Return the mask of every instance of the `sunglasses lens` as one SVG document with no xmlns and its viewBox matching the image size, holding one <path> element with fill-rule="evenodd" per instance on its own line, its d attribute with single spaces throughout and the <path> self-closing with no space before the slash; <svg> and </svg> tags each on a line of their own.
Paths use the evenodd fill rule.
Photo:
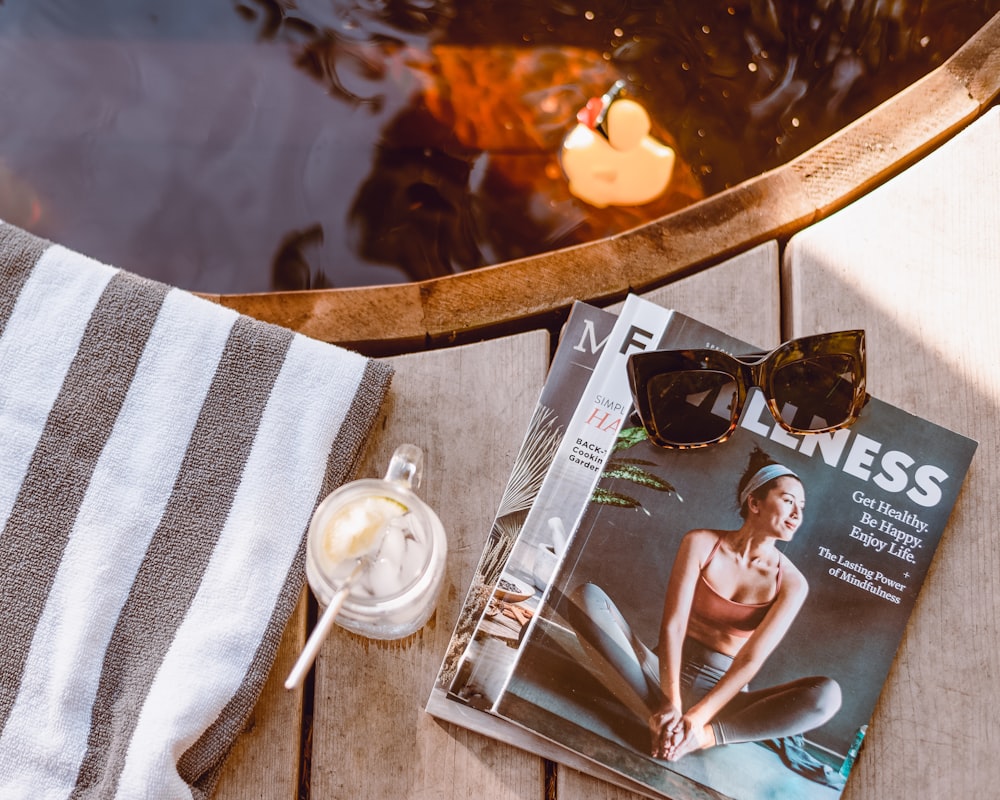
<svg viewBox="0 0 1000 800">
<path fill-rule="evenodd" d="M 772 379 L 772 396 L 783 421 L 795 430 L 804 431 L 817 431 L 842 425 L 850 419 L 854 410 L 855 384 L 859 377 L 857 363 L 854 357 L 844 354 L 816 355 L 791 362 L 776 369 Z"/>
<path fill-rule="evenodd" d="M 713 442 L 725 436 L 733 427 L 732 410 L 736 403 L 737 385 L 732 376 L 726 373 L 712 370 L 682 370 L 652 376 L 647 385 L 652 431 L 661 440 L 677 446 L 695 446 Z"/>
</svg>

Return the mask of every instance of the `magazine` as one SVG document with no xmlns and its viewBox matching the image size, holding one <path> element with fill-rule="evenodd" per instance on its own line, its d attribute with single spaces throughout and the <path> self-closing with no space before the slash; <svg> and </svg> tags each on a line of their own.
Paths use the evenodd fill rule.
<svg viewBox="0 0 1000 800">
<path fill-rule="evenodd" d="M 618 315 L 579 302 L 574 305 L 561 336 L 548 375 L 507 486 L 440 671 L 427 703 L 427 710 L 437 717 L 572 764 L 572 755 L 493 715 L 491 710 L 515 660 L 519 643 L 565 550 L 568 530 L 572 531 L 592 492 L 630 403 L 628 387 L 621 379 L 628 354 L 652 347 L 698 346 L 708 336 L 715 336 L 721 344 L 738 349 L 747 345 L 681 314 L 630 295 Z M 611 773 L 602 777 L 633 788 L 627 780 Z"/>
<path fill-rule="evenodd" d="M 564 325 L 543 386 L 496 513 L 484 550 L 474 575 L 436 682 L 435 695 L 454 681 L 461 660 L 500 579 L 532 505 L 551 466 L 566 429 L 618 318 L 615 314 L 577 300 L 572 307 Z M 509 615 L 493 622 L 494 635 L 501 639 L 518 637 L 522 625 Z"/>
<path fill-rule="evenodd" d="M 852 427 L 825 434 L 792 435 L 774 422 L 759 390 L 753 388 L 735 434 L 722 444 L 693 450 L 669 450 L 653 445 L 627 415 L 601 476 L 582 510 L 568 504 L 562 516 L 577 520 L 549 584 L 529 620 L 491 712 L 560 748 L 561 760 L 599 776 L 614 775 L 629 788 L 672 798 L 730 798 L 734 800 L 836 798 L 841 794 L 918 595 L 976 449 L 975 442 L 872 398 Z M 655 748 L 649 719 L 655 709 L 669 716 L 674 706 L 662 693 L 658 641 L 676 635 L 682 630 L 685 692 L 752 671 L 747 692 L 734 690 L 711 712 L 686 695 L 677 714 L 690 714 L 690 727 L 663 723 Z M 741 498 L 744 514 L 792 515 L 772 557 L 761 559 L 759 594 L 745 598 L 724 596 L 707 578 L 722 575 L 740 558 Z M 736 494 L 742 476 L 759 474 L 764 461 L 776 462 L 782 489 L 751 501 Z M 674 599 L 696 584 L 707 598 L 678 623 L 667 584 Z M 727 627 L 707 621 L 709 604 L 732 618 Z M 720 334 L 709 334 L 699 345 L 732 351 Z"/>
</svg>

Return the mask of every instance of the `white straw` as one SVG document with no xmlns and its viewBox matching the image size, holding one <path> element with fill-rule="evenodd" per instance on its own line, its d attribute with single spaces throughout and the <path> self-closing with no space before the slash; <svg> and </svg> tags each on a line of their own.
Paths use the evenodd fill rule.
<svg viewBox="0 0 1000 800">
<path fill-rule="evenodd" d="M 323 642 L 329 633 L 333 623 L 363 566 L 367 563 L 367 559 L 359 559 L 358 563 L 347 578 L 343 587 L 336 593 L 318 621 L 284 684 L 286 689 L 293 689 L 299 686 L 313 663 Z"/>
</svg>

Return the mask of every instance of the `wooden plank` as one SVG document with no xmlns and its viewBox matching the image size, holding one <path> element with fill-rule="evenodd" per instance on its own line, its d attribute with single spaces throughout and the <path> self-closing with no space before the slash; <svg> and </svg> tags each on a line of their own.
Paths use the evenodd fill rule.
<svg viewBox="0 0 1000 800">
<path fill-rule="evenodd" d="M 775 242 L 768 242 L 716 266 L 709 272 L 695 275 L 644 295 L 648 299 L 666 307 L 672 308 L 741 338 L 750 343 L 764 347 L 778 345 L 780 338 L 780 320 L 778 247 Z M 641 796 L 565 767 L 557 767 L 557 800 L 638 800 Z"/>
<path fill-rule="evenodd" d="M 1000 109 L 995 108 L 944 147 L 861 200 L 792 238 L 785 255 L 786 308 L 794 335 L 858 326 L 868 329 L 870 390 L 875 395 L 981 442 L 978 453 L 936 557 L 876 711 L 865 749 L 843 797 L 901 800 L 917 797 L 994 797 L 1000 784 L 1000 761 L 997 757 L 1000 657 L 1000 580 L 996 555 L 1000 548 L 1000 477 L 998 420 L 1000 416 L 1000 273 Z"/>
<path fill-rule="evenodd" d="M 776 241 L 770 241 L 718 264 L 707 272 L 699 273 L 643 295 L 651 301 L 674 309 L 752 344 L 764 348 L 778 346 L 781 336 L 779 290 L 779 249 Z"/>
<path fill-rule="evenodd" d="M 537 799 L 544 793 L 542 759 L 489 739 L 438 722 L 423 710 L 488 533 L 498 502 L 548 368 L 549 336 L 539 331 L 461 347 L 396 357 L 392 389 L 358 473 L 363 476 L 383 475 L 393 448 L 406 441 L 419 445 L 425 452 L 425 475 L 420 495 L 437 510 L 449 535 L 449 554 L 445 587 L 435 616 L 421 632 L 397 642 L 372 642 L 335 628 L 317 660 L 311 765 L 311 798 L 487 797 L 498 800 Z"/>
<path fill-rule="evenodd" d="M 282 686 L 306 638 L 306 594 L 304 591 L 283 635 L 274 667 L 248 723 L 223 766 L 213 800 L 292 800 L 297 797 L 300 777 L 301 731 L 303 699 L 302 690 L 288 691 Z"/>
</svg>

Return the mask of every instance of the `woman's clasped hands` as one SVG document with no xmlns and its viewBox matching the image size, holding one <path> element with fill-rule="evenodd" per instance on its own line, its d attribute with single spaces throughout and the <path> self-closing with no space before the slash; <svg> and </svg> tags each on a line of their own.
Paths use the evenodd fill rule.
<svg viewBox="0 0 1000 800">
<path fill-rule="evenodd" d="M 658 758 L 669 759 L 672 752 L 684 737 L 684 717 L 678 708 L 668 701 L 664 706 L 650 716 L 649 721 L 653 757 Z"/>
<path fill-rule="evenodd" d="M 675 761 L 687 754 L 701 749 L 712 744 L 706 740 L 706 725 L 688 715 L 684 715 L 673 703 L 668 703 L 650 717 L 649 722 L 652 744 L 651 750 L 652 757 Z"/>
</svg>

